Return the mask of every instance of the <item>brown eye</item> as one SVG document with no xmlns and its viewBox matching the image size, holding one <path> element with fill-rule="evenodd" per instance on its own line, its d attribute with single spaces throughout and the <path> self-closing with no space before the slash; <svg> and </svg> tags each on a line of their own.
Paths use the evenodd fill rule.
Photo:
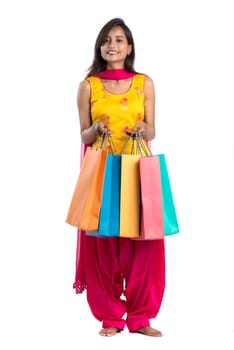
<svg viewBox="0 0 234 350">
<path fill-rule="evenodd" d="M 103 39 L 103 40 L 101 44 L 101 46 L 105 45 L 109 40 L 110 39 L 107 38 Z"/>
</svg>

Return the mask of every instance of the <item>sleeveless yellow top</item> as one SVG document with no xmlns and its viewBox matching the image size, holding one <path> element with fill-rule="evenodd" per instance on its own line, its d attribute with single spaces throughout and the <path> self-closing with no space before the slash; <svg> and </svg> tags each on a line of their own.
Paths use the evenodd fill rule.
<svg viewBox="0 0 234 350">
<path fill-rule="evenodd" d="M 127 127 L 130 129 L 134 127 L 137 122 L 144 120 L 144 82 L 145 76 L 142 74 L 136 74 L 132 79 L 131 85 L 128 91 L 123 94 L 115 94 L 106 90 L 100 78 L 96 77 L 88 77 L 87 80 L 89 81 L 91 89 L 91 114 L 92 122 L 103 121 L 112 132 L 112 138 L 116 147 L 117 153 L 120 153 L 128 137 L 125 131 Z M 129 153 L 130 149 L 128 147 L 124 153 Z"/>
</svg>

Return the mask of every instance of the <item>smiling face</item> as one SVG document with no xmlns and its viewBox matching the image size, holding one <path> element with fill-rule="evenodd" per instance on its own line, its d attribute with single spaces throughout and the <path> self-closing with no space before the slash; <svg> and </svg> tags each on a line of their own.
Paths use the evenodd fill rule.
<svg viewBox="0 0 234 350">
<path fill-rule="evenodd" d="M 107 69 L 114 68 L 123 68 L 126 57 L 131 53 L 131 45 L 129 45 L 124 31 L 120 26 L 114 26 L 109 32 L 104 43 L 101 47 L 100 49 L 102 58 L 107 62 Z"/>
</svg>

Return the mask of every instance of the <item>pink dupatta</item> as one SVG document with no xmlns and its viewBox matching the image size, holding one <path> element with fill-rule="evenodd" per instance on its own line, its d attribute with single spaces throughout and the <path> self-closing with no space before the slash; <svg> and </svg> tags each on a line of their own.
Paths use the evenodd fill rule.
<svg viewBox="0 0 234 350">
<path fill-rule="evenodd" d="M 132 77 L 137 74 L 134 72 L 129 72 L 124 69 L 110 69 L 101 72 L 95 75 L 97 77 L 102 78 L 100 79 L 115 80 L 122 80 L 127 79 Z"/>
</svg>

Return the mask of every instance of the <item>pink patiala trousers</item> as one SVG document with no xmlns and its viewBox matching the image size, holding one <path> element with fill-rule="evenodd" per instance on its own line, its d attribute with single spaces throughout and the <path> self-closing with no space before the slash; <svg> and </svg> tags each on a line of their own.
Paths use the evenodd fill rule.
<svg viewBox="0 0 234 350">
<path fill-rule="evenodd" d="M 91 311 L 97 320 L 101 321 L 103 328 L 110 327 L 116 327 L 122 331 L 126 325 L 130 332 L 150 325 L 150 319 L 155 318 L 159 311 L 164 293 L 165 285 L 165 261 L 164 240 L 140 241 L 124 238 L 99 238 L 88 236 L 82 231 L 78 231 L 76 278 L 73 286 L 79 294 L 86 288 L 87 300 Z"/>
<path fill-rule="evenodd" d="M 103 328 L 110 327 L 116 327 L 122 331 L 126 324 L 130 332 L 150 325 L 149 320 L 156 317 L 159 311 L 163 297 L 165 286 L 165 261 L 164 240 L 140 241 L 124 238 L 99 238 L 87 236 L 84 231 L 78 230 L 77 245 L 75 281 L 73 285 L 77 293 L 82 293 L 86 288 L 87 294 L 87 300 L 91 311 L 97 320 L 101 321 Z M 81 152 L 81 161 L 88 146 L 82 143 Z"/>
</svg>

